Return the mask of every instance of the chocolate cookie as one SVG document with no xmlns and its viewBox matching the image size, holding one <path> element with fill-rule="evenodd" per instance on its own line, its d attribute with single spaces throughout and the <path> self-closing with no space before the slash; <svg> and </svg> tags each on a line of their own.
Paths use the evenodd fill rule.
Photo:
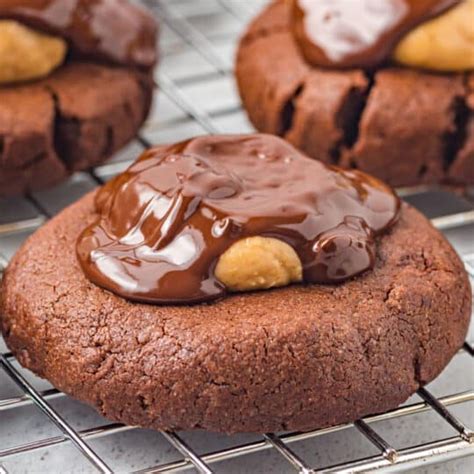
<svg viewBox="0 0 474 474">
<path fill-rule="evenodd" d="M 91 167 L 102 162 L 134 137 L 147 115 L 150 107 L 152 91 L 152 81 L 148 76 L 136 71 L 89 63 L 73 62 L 61 68 L 49 77 L 39 82 L 13 87 L 0 87 L 0 169 L 0 196 L 19 194 L 38 189 L 57 183 L 73 172 Z"/>
<path fill-rule="evenodd" d="M 290 27 L 290 2 L 276 1 L 263 11 L 251 24 L 241 40 L 236 61 L 236 76 L 242 100 L 252 122 L 258 130 L 280 135 L 312 157 L 331 163 L 366 171 L 396 186 L 438 182 L 464 185 L 474 183 L 474 99 L 473 74 L 440 74 L 399 67 L 390 67 L 371 73 L 358 69 L 338 71 L 311 66 L 302 55 Z"/>
<path fill-rule="evenodd" d="M 65 392 L 93 406 L 108 418 L 130 424 L 159 429 L 204 429 L 226 432 L 264 432 L 274 430 L 305 430 L 351 421 L 365 415 L 394 408 L 423 385 L 437 376 L 464 341 L 471 309 L 471 291 L 463 266 L 453 249 L 419 212 L 403 204 L 399 222 L 379 240 L 374 270 L 338 285 L 297 285 L 281 289 L 235 295 L 209 304 L 170 306 L 150 305 L 130 302 L 89 282 L 81 270 L 74 251 L 79 233 L 96 219 L 92 193 L 61 213 L 30 238 L 13 259 L 3 278 L 0 294 L 1 327 L 8 345 L 21 363 Z"/>
<path fill-rule="evenodd" d="M 156 61 L 156 27 L 153 17 L 141 9 L 125 0 L 98 1 L 74 0 L 66 3 L 55 0 L 40 3 L 30 0 L 21 0 L 0 5 L 0 21 L 21 28 L 29 28 L 27 35 L 48 34 L 52 40 L 67 44 L 67 57 L 49 73 L 31 77 L 28 82 L 21 78 L 0 84 L 0 196 L 25 193 L 57 183 L 73 172 L 85 169 L 101 163 L 134 137 L 149 112 L 153 89 L 152 71 Z M 44 43 L 31 45 L 40 48 L 35 53 L 45 52 Z"/>
</svg>

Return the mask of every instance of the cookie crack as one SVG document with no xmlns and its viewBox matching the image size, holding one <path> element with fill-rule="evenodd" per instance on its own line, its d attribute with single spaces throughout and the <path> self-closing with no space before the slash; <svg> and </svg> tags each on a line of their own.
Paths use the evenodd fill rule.
<svg viewBox="0 0 474 474">
<path fill-rule="evenodd" d="M 340 165 L 342 160 L 348 156 L 347 162 L 344 167 L 359 168 L 352 157 L 352 152 L 359 140 L 361 131 L 360 129 L 364 114 L 376 83 L 376 73 L 361 70 L 367 82 L 365 89 L 354 87 L 350 89 L 336 117 L 336 123 L 342 132 L 342 137 L 334 146 L 330 153 L 333 165 Z"/>
<path fill-rule="evenodd" d="M 305 85 L 305 79 L 303 79 L 297 86 L 293 92 L 284 104 L 281 111 L 280 116 L 280 125 L 278 135 L 284 137 L 292 129 L 296 108 L 295 103 L 299 96 L 303 93 Z"/>
<path fill-rule="evenodd" d="M 134 71 L 134 78 L 140 90 L 143 100 L 142 116 L 139 118 L 144 122 L 148 116 L 152 106 L 152 99 L 154 90 L 157 86 L 152 74 L 153 73 L 145 73 L 138 71 Z M 134 116 L 133 115 L 129 102 L 126 102 L 125 107 L 129 108 L 130 117 Z"/>
<path fill-rule="evenodd" d="M 331 162 L 336 165 L 340 163 L 342 154 L 344 150 L 351 150 L 358 140 L 360 132 L 360 124 L 370 96 L 373 87 L 375 82 L 373 74 L 362 71 L 367 81 L 367 86 L 363 89 L 356 86 L 351 87 L 348 92 L 336 114 L 335 120 L 337 128 L 342 132 L 342 136 L 333 146 L 330 151 Z"/>
<path fill-rule="evenodd" d="M 365 85 L 355 84 L 350 88 L 342 99 L 334 118 L 334 124 L 341 136 L 332 145 L 328 152 L 330 163 L 335 165 L 339 165 L 345 154 L 351 150 L 358 140 L 360 124 L 375 81 L 373 75 L 362 71 L 366 82 Z M 294 126 L 295 117 L 298 112 L 297 100 L 304 93 L 307 86 L 307 81 L 311 78 L 311 69 L 301 79 L 290 96 L 283 105 L 280 115 L 280 125 L 277 134 L 288 140 Z"/>
<path fill-rule="evenodd" d="M 395 289 L 395 286 L 392 284 L 385 292 L 385 293 L 383 296 L 383 302 L 386 303 L 389 301 L 392 295 L 392 293 Z"/>
<path fill-rule="evenodd" d="M 421 357 L 419 353 L 416 353 L 413 359 L 413 375 L 415 383 L 420 387 L 424 384 L 423 383 L 421 375 Z"/>
<path fill-rule="evenodd" d="M 468 78 L 466 74 L 463 81 L 464 93 L 460 96 L 456 96 L 453 101 L 450 108 L 450 112 L 452 115 L 452 128 L 445 133 L 442 138 L 443 142 L 443 152 L 442 156 L 443 162 L 443 168 L 446 173 L 457 158 L 458 153 L 463 147 L 467 139 L 467 128 L 471 112 L 468 103 L 468 99 L 469 91 L 467 82 Z"/>
<path fill-rule="evenodd" d="M 67 157 L 68 155 L 67 150 L 62 138 L 61 128 L 65 127 L 67 123 L 77 129 L 77 137 L 79 134 L 79 125 L 77 120 L 73 118 L 65 118 L 61 111 L 61 105 L 59 96 L 52 86 L 49 84 L 45 84 L 44 88 L 46 92 L 50 94 L 54 107 L 53 129 L 52 131 L 54 151 L 57 157 L 65 167 L 68 172 L 74 171 L 72 162 Z"/>
</svg>

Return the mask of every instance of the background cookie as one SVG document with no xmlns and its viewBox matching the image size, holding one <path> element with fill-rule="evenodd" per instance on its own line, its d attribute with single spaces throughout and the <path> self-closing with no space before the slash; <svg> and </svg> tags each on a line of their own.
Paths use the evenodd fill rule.
<svg viewBox="0 0 474 474">
<path fill-rule="evenodd" d="M 60 3 L 20 1 L 0 3 L 0 45 L 3 73 L 0 77 L 0 196 L 19 195 L 55 184 L 77 170 L 84 170 L 103 162 L 134 137 L 146 118 L 150 108 L 153 89 L 153 69 L 157 61 L 157 24 L 152 14 L 135 3 L 127 0 L 73 0 Z"/>
<path fill-rule="evenodd" d="M 59 69 L 49 77 L 39 82 L 13 87 L 0 87 L 0 186 L 0 195 L 20 194 L 55 184 L 74 171 L 86 169 L 102 162 L 135 136 L 149 111 L 153 87 L 151 78 L 143 73 L 98 64 L 73 62 Z"/>
<path fill-rule="evenodd" d="M 107 417 L 130 424 L 162 429 L 197 428 L 227 432 L 308 429 L 341 423 L 397 406 L 419 387 L 436 377 L 461 345 L 467 329 L 471 305 L 470 287 L 461 263 L 451 247 L 420 213 L 405 205 L 400 222 L 381 240 L 375 269 L 345 284 L 300 286 L 230 297 L 210 305 L 160 306 L 131 303 L 91 284 L 82 274 L 73 251 L 78 233 L 95 218 L 90 194 L 40 229 L 21 249 L 6 272 L 1 289 L 0 314 L 4 338 L 20 362 L 71 395 L 94 406 Z"/>
<path fill-rule="evenodd" d="M 396 186 L 440 182 L 459 184 L 474 184 L 474 99 L 473 74 L 437 74 L 395 67 L 368 74 L 360 70 L 342 71 L 325 70 L 312 67 L 304 60 L 290 30 L 289 2 L 277 1 L 272 4 L 252 22 L 240 43 L 236 63 L 236 75 L 240 94 L 251 121 L 258 130 L 282 136 L 309 155 L 327 162 L 360 169 L 376 176 Z"/>
</svg>

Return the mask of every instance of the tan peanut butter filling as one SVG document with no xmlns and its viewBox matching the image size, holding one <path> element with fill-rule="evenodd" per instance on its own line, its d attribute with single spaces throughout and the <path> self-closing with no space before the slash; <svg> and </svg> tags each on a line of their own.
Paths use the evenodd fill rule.
<svg viewBox="0 0 474 474">
<path fill-rule="evenodd" d="M 295 250 L 288 244 L 278 239 L 267 237 L 254 236 L 242 239 L 235 243 L 220 256 L 215 271 L 215 276 L 231 291 L 245 291 L 283 286 L 293 283 L 302 281 L 303 277 L 302 264 Z"/>
<path fill-rule="evenodd" d="M 79 237 L 76 249 L 79 262 L 86 276 L 94 283 L 131 300 L 153 303 L 186 303 L 212 300 L 230 292 L 272 288 L 297 282 L 331 284 L 344 281 L 372 268 L 376 260 L 377 239 L 397 221 L 400 203 L 393 190 L 376 179 L 355 170 L 346 171 L 308 158 L 280 138 L 269 135 L 244 135 L 205 136 L 172 145 L 153 148 L 144 153 L 128 170 L 108 183 L 97 193 L 95 201 L 97 218 Z"/>
<path fill-rule="evenodd" d="M 474 0 L 466 0 L 439 16 L 418 26 L 404 37 L 397 46 L 394 52 L 394 59 L 400 64 L 432 70 L 438 70 L 442 72 L 470 70 L 474 68 Z"/>
<path fill-rule="evenodd" d="M 8 84 L 39 79 L 48 75 L 63 63 L 67 50 L 67 44 L 63 39 L 38 32 L 15 21 L 9 20 L 0 20 L 0 84 Z"/>
<path fill-rule="evenodd" d="M 447 72 L 469 70 L 474 68 L 474 0 L 293 0 L 293 32 L 303 54 L 308 61 L 316 66 L 332 68 L 357 68 L 372 69 L 394 61 L 407 66 Z"/>
<path fill-rule="evenodd" d="M 72 59 L 97 61 L 146 70 L 152 68 L 156 61 L 156 24 L 153 17 L 137 5 L 127 0 L 0 0 L 0 84 L 13 83 L 44 77 L 61 65 L 67 52 Z"/>
</svg>

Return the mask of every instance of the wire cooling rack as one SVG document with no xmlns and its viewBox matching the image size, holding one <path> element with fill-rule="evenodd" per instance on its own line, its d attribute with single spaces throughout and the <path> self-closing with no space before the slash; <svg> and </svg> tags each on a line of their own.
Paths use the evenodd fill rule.
<svg viewBox="0 0 474 474">
<path fill-rule="evenodd" d="M 473 424 L 474 384 L 474 347 L 470 338 L 439 379 L 421 390 L 404 405 L 391 411 L 359 420 L 354 423 L 303 433 L 269 433 L 258 436 L 223 436 L 201 432 L 188 433 L 154 432 L 109 422 L 21 368 L 2 343 L 0 351 L 0 473 L 29 472 L 131 472 L 138 473 L 177 472 L 192 469 L 205 473 L 283 472 L 320 473 L 385 471 L 392 472 L 464 458 L 474 454 L 474 435 L 467 425 Z M 124 169 L 150 143 L 168 142 L 203 133 L 224 132 L 246 132 L 252 130 L 241 108 L 235 91 L 232 74 L 233 53 L 242 28 L 265 2 L 252 0 L 180 0 L 156 1 L 144 1 L 160 19 L 162 26 L 162 60 L 155 78 L 160 91 L 150 118 L 138 138 L 107 164 L 84 173 L 78 173 L 63 185 L 19 199 L 0 200 L 0 275 L 20 243 L 49 218 L 82 195 Z M 434 225 L 444 232 L 462 256 L 470 276 L 474 280 L 474 200 L 434 188 L 399 189 L 404 197 L 431 217 Z M 450 464 L 451 472 L 472 472 L 474 465 L 471 457 Z"/>
</svg>

